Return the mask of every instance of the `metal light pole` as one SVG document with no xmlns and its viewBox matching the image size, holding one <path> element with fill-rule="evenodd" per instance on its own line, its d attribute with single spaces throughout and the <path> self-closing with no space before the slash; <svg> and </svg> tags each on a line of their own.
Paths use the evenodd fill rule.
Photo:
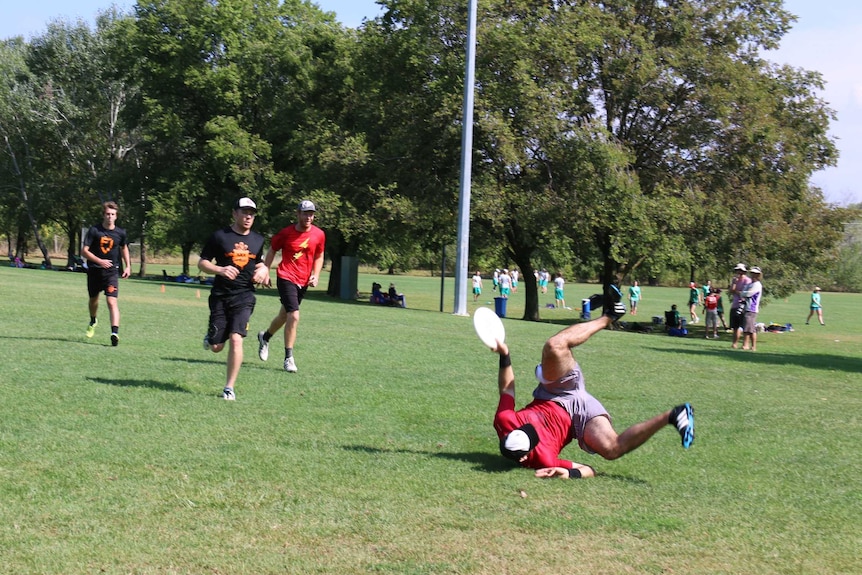
<svg viewBox="0 0 862 575">
<path fill-rule="evenodd" d="M 457 252 L 455 272 L 455 315 L 467 315 L 467 291 L 471 189 L 473 118 L 475 73 L 476 24 L 477 16 L 477 0 L 469 0 L 466 61 L 466 69 L 464 85 L 464 94 L 461 163 L 458 230 L 457 235 Z"/>
</svg>

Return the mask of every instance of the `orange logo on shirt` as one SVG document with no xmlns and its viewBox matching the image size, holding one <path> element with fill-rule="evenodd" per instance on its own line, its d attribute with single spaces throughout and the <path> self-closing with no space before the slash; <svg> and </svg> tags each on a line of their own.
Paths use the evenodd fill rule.
<svg viewBox="0 0 862 575">
<path fill-rule="evenodd" d="M 250 260 L 256 257 L 250 253 L 248 245 L 242 241 L 235 244 L 234 250 L 226 255 L 231 258 L 234 265 L 242 270 L 249 262 Z"/>
<path fill-rule="evenodd" d="M 110 285 L 106 288 L 106 294 L 112 294 L 116 292 L 117 290 L 116 286 Z"/>
<path fill-rule="evenodd" d="M 100 249 L 103 254 L 108 254 L 114 246 L 114 241 L 112 237 L 108 236 L 100 236 Z"/>
</svg>

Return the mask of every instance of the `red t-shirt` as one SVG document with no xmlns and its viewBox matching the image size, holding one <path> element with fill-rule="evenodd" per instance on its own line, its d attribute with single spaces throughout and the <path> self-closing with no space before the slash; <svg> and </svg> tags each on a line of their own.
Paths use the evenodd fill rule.
<svg viewBox="0 0 862 575">
<path fill-rule="evenodd" d="M 542 400 L 535 400 L 519 411 L 515 411 L 515 398 L 508 394 L 501 394 L 494 420 L 494 426 L 500 440 L 515 429 L 530 422 L 536 429 L 540 442 L 529 454 L 522 466 L 536 469 L 548 467 L 561 467 L 572 470 L 573 465 L 571 461 L 560 459 L 559 455 L 563 448 L 571 442 L 571 419 L 566 410 L 552 401 Z"/>
<path fill-rule="evenodd" d="M 718 298 L 715 294 L 711 294 L 706 297 L 705 302 L 705 306 L 707 310 L 717 310 Z"/>
<path fill-rule="evenodd" d="M 271 240 L 270 245 L 275 252 L 282 250 L 282 258 L 277 269 L 277 276 L 300 286 L 306 286 L 313 269 L 314 261 L 323 254 L 325 247 L 325 233 L 313 224 L 308 231 L 299 232 L 294 224 L 281 229 Z"/>
</svg>

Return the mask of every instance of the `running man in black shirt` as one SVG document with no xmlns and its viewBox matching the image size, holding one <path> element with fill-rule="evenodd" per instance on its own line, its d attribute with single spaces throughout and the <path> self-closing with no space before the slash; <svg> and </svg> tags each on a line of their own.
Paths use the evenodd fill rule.
<svg viewBox="0 0 862 575">
<path fill-rule="evenodd" d="M 120 313 L 118 303 L 119 277 L 129 278 L 131 267 L 126 231 L 116 226 L 118 207 L 114 201 L 103 202 L 103 222 L 91 227 L 86 234 L 81 254 L 88 262 L 87 275 L 90 321 L 86 331 L 86 337 L 92 338 L 98 323 L 97 318 L 99 303 L 99 293 L 104 292 L 108 308 L 111 328 L 111 344 L 116 347 L 119 342 Z"/>
<path fill-rule="evenodd" d="M 247 334 L 249 321 L 255 306 L 255 284 L 270 285 L 269 269 L 263 262 L 264 237 L 251 230 L 257 211 L 256 204 L 250 198 L 242 197 L 234 204 L 232 225 L 219 230 L 212 234 L 201 252 L 198 267 L 202 271 L 216 276 L 209 298 L 210 315 L 208 331 L 203 341 L 204 349 L 219 353 L 229 340 L 226 382 L 222 395 L 225 400 L 235 400 L 234 386 L 243 360 L 243 339 Z"/>
</svg>

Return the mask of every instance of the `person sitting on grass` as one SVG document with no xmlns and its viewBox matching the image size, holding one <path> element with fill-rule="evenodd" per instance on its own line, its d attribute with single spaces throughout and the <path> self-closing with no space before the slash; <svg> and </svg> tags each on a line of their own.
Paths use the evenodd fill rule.
<svg viewBox="0 0 862 575">
<path fill-rule="evenodd" d="M 678 329 L 682 327 L 682 321 L 676 304 L 673 304 L 670 311 L 665 311 L 665 318 L 666 330 L 674 329 Z"/>
<path fill-rule="evenodd" d="M 515 409 L 514 375 L 508 346 L 498 339 L 494 350 L 499 356 L 499 370 L 498 375 L 499 401 L 493 424 L 498 435 L 501 454 L 525 467 L 536 469 L 535 476 L 545 478 L 578 478 L 595 476 L 594 467 L 560 458 L 561 450 L 575 438 L 581 449 L 591 454 L 596 453 L 608 460 L 616 459 L 637 448 L 665 426 L 673 425 L 680 434 L 683 448 L 688 448 L 694 440 L 694 419 L 692 405 L 684 403 L 630 427 L 620 434 L 614 430 L 609 415 L 600 402 L 587 392 L 580 366 L 572 355 L 572 350 L 625 314 L 625 306 L 617 301 L 607 306 L 603 315 L 591 321 L 574 324 L 548 339 L 544 344 L 541 363 L 536 367 L 536 376 L 539 382 L 533 393 L 534 400 L 519 411 Z"/>
<path fill-rule="evenodd" d="M 376 282 L 373 282 L 372 287 L 372 291 L 370 299 L 372 303 L 380 305 L 392 305 L 388 295 L 384 294 L 382 291 L 382 285 Z"/>
<path fill-rule="evenodd" d="M 390 283 L 388 291 L 388 296 L 390 305 L 397 305 L 401 307 L 406 307 L 406 302 L 405 297 L 403 293 L 399 293 L 396 288 L 394 283 Z"/>
</svg>

